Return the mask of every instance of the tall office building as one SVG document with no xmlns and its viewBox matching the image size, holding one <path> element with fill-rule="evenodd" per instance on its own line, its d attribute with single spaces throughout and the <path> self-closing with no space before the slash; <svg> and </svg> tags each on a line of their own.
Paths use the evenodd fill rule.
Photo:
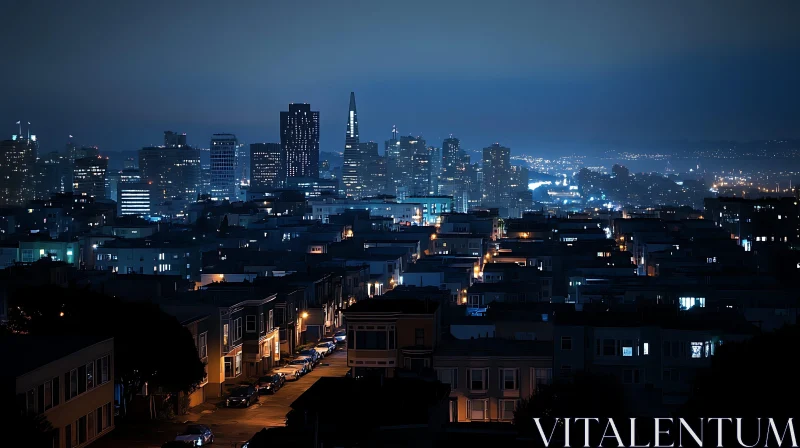
<svg viewBox="0 0 800 448">
<path fill-rule="evenodd" d="M 0 205 L 4 206 L 23 205 L 28 201 L 35 198 L 35 166 L 37 158 L 38 146 L 36 136 L 29 134 L 27 138 L 22 135 L 13 135 L 11 139 L 0 142 Z"/>
<path fill-rule="evenodd" d="M 256 188 L 281 188 L 284 184 L 285 177 L 282 156 L 281 145 L 277 143 L 255 143 L 250 145 L 250 186 Z"/>
<path fill-rule="evenodd" d="M 196 149 L 186 145 L 186 135 L 167 131 L 164 138 L 166 146 L 158 147 L 146 147 L 139 150 L 139 164 L 142 180 L 152 185 L 153 200 L 161 202 L 175 198 L 180 198 L 194 201 L 197 197 L 200 181 L 200 152 Z"/>
<path fill-rule="evenodd" d="M 136 183 L 141 182 L 141 175 L 139 169 L 134 169 L 126 168 L 126 169 L 121 170 L 119 184 L 128 183 Z"/>
<path fill-rule="evenodd" d="M 151 197 L 151 185 L 144 182 L 121 182 L 118 186 L 118 194 L 117 199 L 118 215 L 123 216 L 127 215 L 146 216 L 150 215 L 152 206 Z"/>
<path fill-rule="evenodd" d="M 171 148 L 181 148 L 187 146 L 187 140 L 186 133 L 176 133 L 172 131 L 164 131 L 164 147 Z"/>
<path fill-rule="evenodd" d="M 459 139 L 451 137 L 443 141 L 441 157 L 442 166 L 441 169 L 443 181 L 456 178 L 458 162 L 459 164 L 460 143 Z"/>
<path fill-rule="evenodd" d="M 281 143 L 287 178 L 296 177 L 319 178 L 319 112 L 311 110 L 310 105 L 305 103 L 300 104 L 290 103 L 288 111 L 280 112 L 280 121 Z"/>
<path fill-rule="evenodd" d="M 214 134 L 211 141 L 210 158 L 210 192 L 212 200 L 235 200 L 236 196 L 236 177 L 235 173 L 236 163 L 236 149 L 238 142 L 235 135 L 231 134 Z"/>
<path fill-rule="evenodd" d="M 108 159 L 97 156 L 95 157 L 87 157 L 76 159 L 74 163 L 73 174 L 73 191 L 75 195 L 97 198 L 105 198 L 105 191 L 106 175 L 108 164 Z"/>
<path fill-rule="evenodd" d="M 420 137 L 407 136 L 400 138 L 401 159 L 408 157 L 410 158 L 411 177 L 407 179 L 406 189 L 411 196 L 426 196 L 431 194 L 431 158 L 429 150 L 424 139 Z"/>
<path fill-rule="evenodd" d="M 397 191 L 402 178 L 400 174 L 402 171 L 402 163 L 400 160 L 400 142 L 398 138 L 398 130 L 393 126 L 391 139 L 385 141 L 385 149 L 384 156 L 386 160 L 386 193 L 390 195 L 397 195 Z"/>
<path fill-rule="evenodd" d="M 65 171 L 67 160 L 63 155 L 56 151 L 52 151 L 39 157 L 35 165 L 35 169 L 34 186 L 36 199 L 48 199 L 55 193 L 61 193 L 66 191 L 65 182 L 67 178 Z"/>
<path fill-rule="evenodd" d="M 438 195 L 439 181 L 441 177 L 442 162 L 441 151 L 442 149 L 430 146 L 428 150 L 430 169 L 430 176 L 429 195 Z"/>
<path fill-rule="evenodd" d="M 345 191 L 346 197 L 359 198 L 363 195 L 365 187 L 364 169 L 366 168 L 366 163 L 359 140 L 358 122 L 354 92 L 351 92 L 350 99 L 346 130 L 343 165 L 342 170 L 342 181 Z"/>
<path fill-rule="evenodd" d="M 510 158 L 510 149 L 497 143 L 483 149 L 483 196 L 482 201 L 483 205 L 491 207 L 507 207 L 509 198 L 509 184 L 511 171 Z"/>
<path fill-rule="evenodd" d="M 386 170 L 385 157 L 378 155 L 378 143 L 370 141 L 359 143 L 360 150 L 363 158 L 362 177 L 364 184 L 364 188 L 361 194 L 364 197 L 370 197 L 385 194 L 386 188 Z"/>
<path fill-rule="evenodd" d="M 251 159 L 250 154 L 250 145 L 239 143 L 236 149 L 236 170 L 235 174 L 236 178 L 236 183 L 238 187 L 244 187 L 249 186 L 251 181 L 250 177 L 251 171 L 250 163 Z"/>
</svg>

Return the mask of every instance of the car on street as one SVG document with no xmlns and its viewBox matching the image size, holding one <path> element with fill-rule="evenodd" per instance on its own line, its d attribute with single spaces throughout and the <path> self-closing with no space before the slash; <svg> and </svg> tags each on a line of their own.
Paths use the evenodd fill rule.
<svg viewBox="0 0 800 448">
<path fill-rule="evenodd" d="M 291 365 L 303 366 L 303 374 L 310 372 L 313 368 L 313 363 L 311 358 L 304 356 L 300 356 L 289 362 L 290 366 Z"/>
<path fill-rule="evenodd" d="M 292 364 L 277 368 L 273 370 L 274 373 L 283 374 L 286 380 L 296 381 L 302 374 L 302 366 L 294 365 L 290 365 Z"/>
<path fill-rule="evenodd" d="M 260 377 L 256 384 L 256 388 L 259 394 L 274 394 L 282 387 L 285 382 L 285 375 L 280 373 L 276 373 L 269 375 Z"/>
<path fill-rule="evenodd" d="M 258 395 L 254 386 L 239 386 L 232 391 L 226 401 L 226 406 L 228 407 L 241 406 L 248 407 L 254 403 L 258 402 Z"/>
<path fill-rule="evenodd" d="M 326 343 L 330 345 L 333 351 L 334 350 L 336 349 L 336 342 L 334 337 L 325 337 L 319 340 L 320 343 Z"/>
<path fill-rule="evenodd" d="M 193 444 L 193 446 L 204 446 L 213 442 L 214 436 L 211 430 L 207 426 L 198 424 L 189 425 L 185 431 L 177 436 L 176 435 L 175 441 L 180 442 L 187 442 Z"/>
<path fill-rule="evenodd" d="M 312 358 L 313 362 L 315 365 L 319 363 L 323 357 L 324 355 L 317 350 L 313 348 L 305 350 L 301 351 L 300 351 L 298 355 L 301 356 L 307 356 Z"/>
<path fill-rule="evenodd" d="M 334 335 L 334 339 L 337 344 L 342 344 L 346 343 L 347 336 L 346 335 L 346 330 L 338 330 Z"/>
<path fill-rule="evenodd" d="M 332 347 L 327 343 L 325 342 L 320 342 L 315 346 L 315 350 L 321 353 L 325 356 L 326 356 L 330 355 L 333 351 Z"/>
</svg>

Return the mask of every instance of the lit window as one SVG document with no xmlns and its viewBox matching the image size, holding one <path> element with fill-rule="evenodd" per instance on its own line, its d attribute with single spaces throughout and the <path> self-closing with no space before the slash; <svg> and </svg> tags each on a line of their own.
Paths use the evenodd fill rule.
<svg viewBox="0 0 800 448">
<path fill-rule="evenodd" d="M 625 357 L 629 357 L 633 356 L 633 347 L 622 347 L 622 356 Z"/>
<path fill-rule="evenodd" d="M 701 342 L 692 342 L 691 345 L 691 357 L 694 358 L 702 358 L 703 356 L 703 345 L 705 345 Z"/>
<path fill-rule="evenodd" d="M 468 413 L 470 420 L 480 421 L 488 419 L 488 399 L 483 399 L 481 400 L 468 400 L 467 403 Z"/>
<path fill-rule="evenodd" d="M 646 341 L 643 345 L 643 355 L 648 355 L 649 353 L 649 343 L 647 342 Z"/>
</svg>

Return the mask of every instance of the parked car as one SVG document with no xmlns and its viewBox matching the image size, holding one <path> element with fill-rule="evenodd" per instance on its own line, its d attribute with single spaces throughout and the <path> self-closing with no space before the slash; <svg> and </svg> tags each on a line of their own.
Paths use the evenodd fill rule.
<svg viewBox="0 0 800 448">
<path fill-rule="evenodd" d="M 327 338 L 323 338 L 318 342 L 327 344 L 331 348 L 331 352 L 335 351 L 337 349 L 337 345 L 334 338 L 332 337 L 325 337 Z"/>
<path fill-rule="evenodd" d="M 260 377 L 256 385 L 259 394 L 274 394 L 282 387 L 285 382 L 285 375 L 280 373 L 275 373 L 270 375 Z"/>
<path fill-rule="evenodd" d="M 258 395 L 254 386 L 240 386 L 233 390 L 226 401 L 226 407 L 241 406 L 248 407 L 258 401 Z"/>
<path fill-rule="evenodd" d="M 346 343 L 347 336 L 346 335 L 346 330 L 340 330 L 335 333 L 333 338 L 337 344 L 342 344 Z"/>
<path fill-rule="evenodd" d="M 330 348 L 327 344 L 323 343 L 319 343 L 314 347 L 314 351 L 316 352 L 322 357 L 329 355 L 331 352 Z"/>
<path fill-rule="evenodd" d="M 187 442 L 193 444 L 193 446 L 204 446 L 213 442 L 214 438 L 212 431 L 205 425 L 196 424 L 194 425 L 189 425 L 183 433 L 176 436 L 175 441 L 182 442 Z"/>
<path fill-rule="evenodd" d="M 302 374 L 302 366 L 295 365 L 289 364 L 291 365 L 284 366 L 273 370 L 274 373 L 283 374 L 286 380 L 290 380 L 294 381 L 298 379 Z"/>
<path fill-rule="evenodd" d="M 307 356 L 312 358 L 313 362 L 315 365 L 319 363 L 323 357 L 323 354 L 319 353 L 319 351 L 315 349 L 308 349 L 299 352 L 299 356 Z"/>
<path fill-rule="evenodd" d="M 305 374 L 309 372 L 313 369 L 311 358 L 303 356 L 300 356 L 289 362 L 290 366 L 291 365 L 303 366 L 303 370 L 302 374 Z"/>
</svg>

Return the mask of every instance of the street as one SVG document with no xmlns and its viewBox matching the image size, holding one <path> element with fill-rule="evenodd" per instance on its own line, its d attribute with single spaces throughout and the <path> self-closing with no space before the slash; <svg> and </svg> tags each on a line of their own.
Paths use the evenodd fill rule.
<svg viewBox="0 0 800 448">
<path fill-rule="evenodd" d="M 129 424 L 125 423 L 119 426 L 108 436 L 91 445 L 98 448 L 115 447 L 159 448 L 164 442 L 174 439 L 175 435 L 184 430 L 187 424 L 196 423 L 204 424 L 211 428 L 215 436 L 214 445 L 218 447 L 238 447 L 263 428 L 268 427 L 283 426 L 291 403 L 296 399 L 322 376 L 344 376 L 348 369 L 346 365 L 346 354 L 344 350 L 339 350 L 321 361 L 315 369 L 296 381 L 289 381 L 274 395 L 262 395 L 258 403 L 248 408 L 231 408 L 217 407 L 216 403 L 208 402 L 196 408 L 188 415 L 183 417 L 187 423 L 155 422 Z"/>
</svg>

